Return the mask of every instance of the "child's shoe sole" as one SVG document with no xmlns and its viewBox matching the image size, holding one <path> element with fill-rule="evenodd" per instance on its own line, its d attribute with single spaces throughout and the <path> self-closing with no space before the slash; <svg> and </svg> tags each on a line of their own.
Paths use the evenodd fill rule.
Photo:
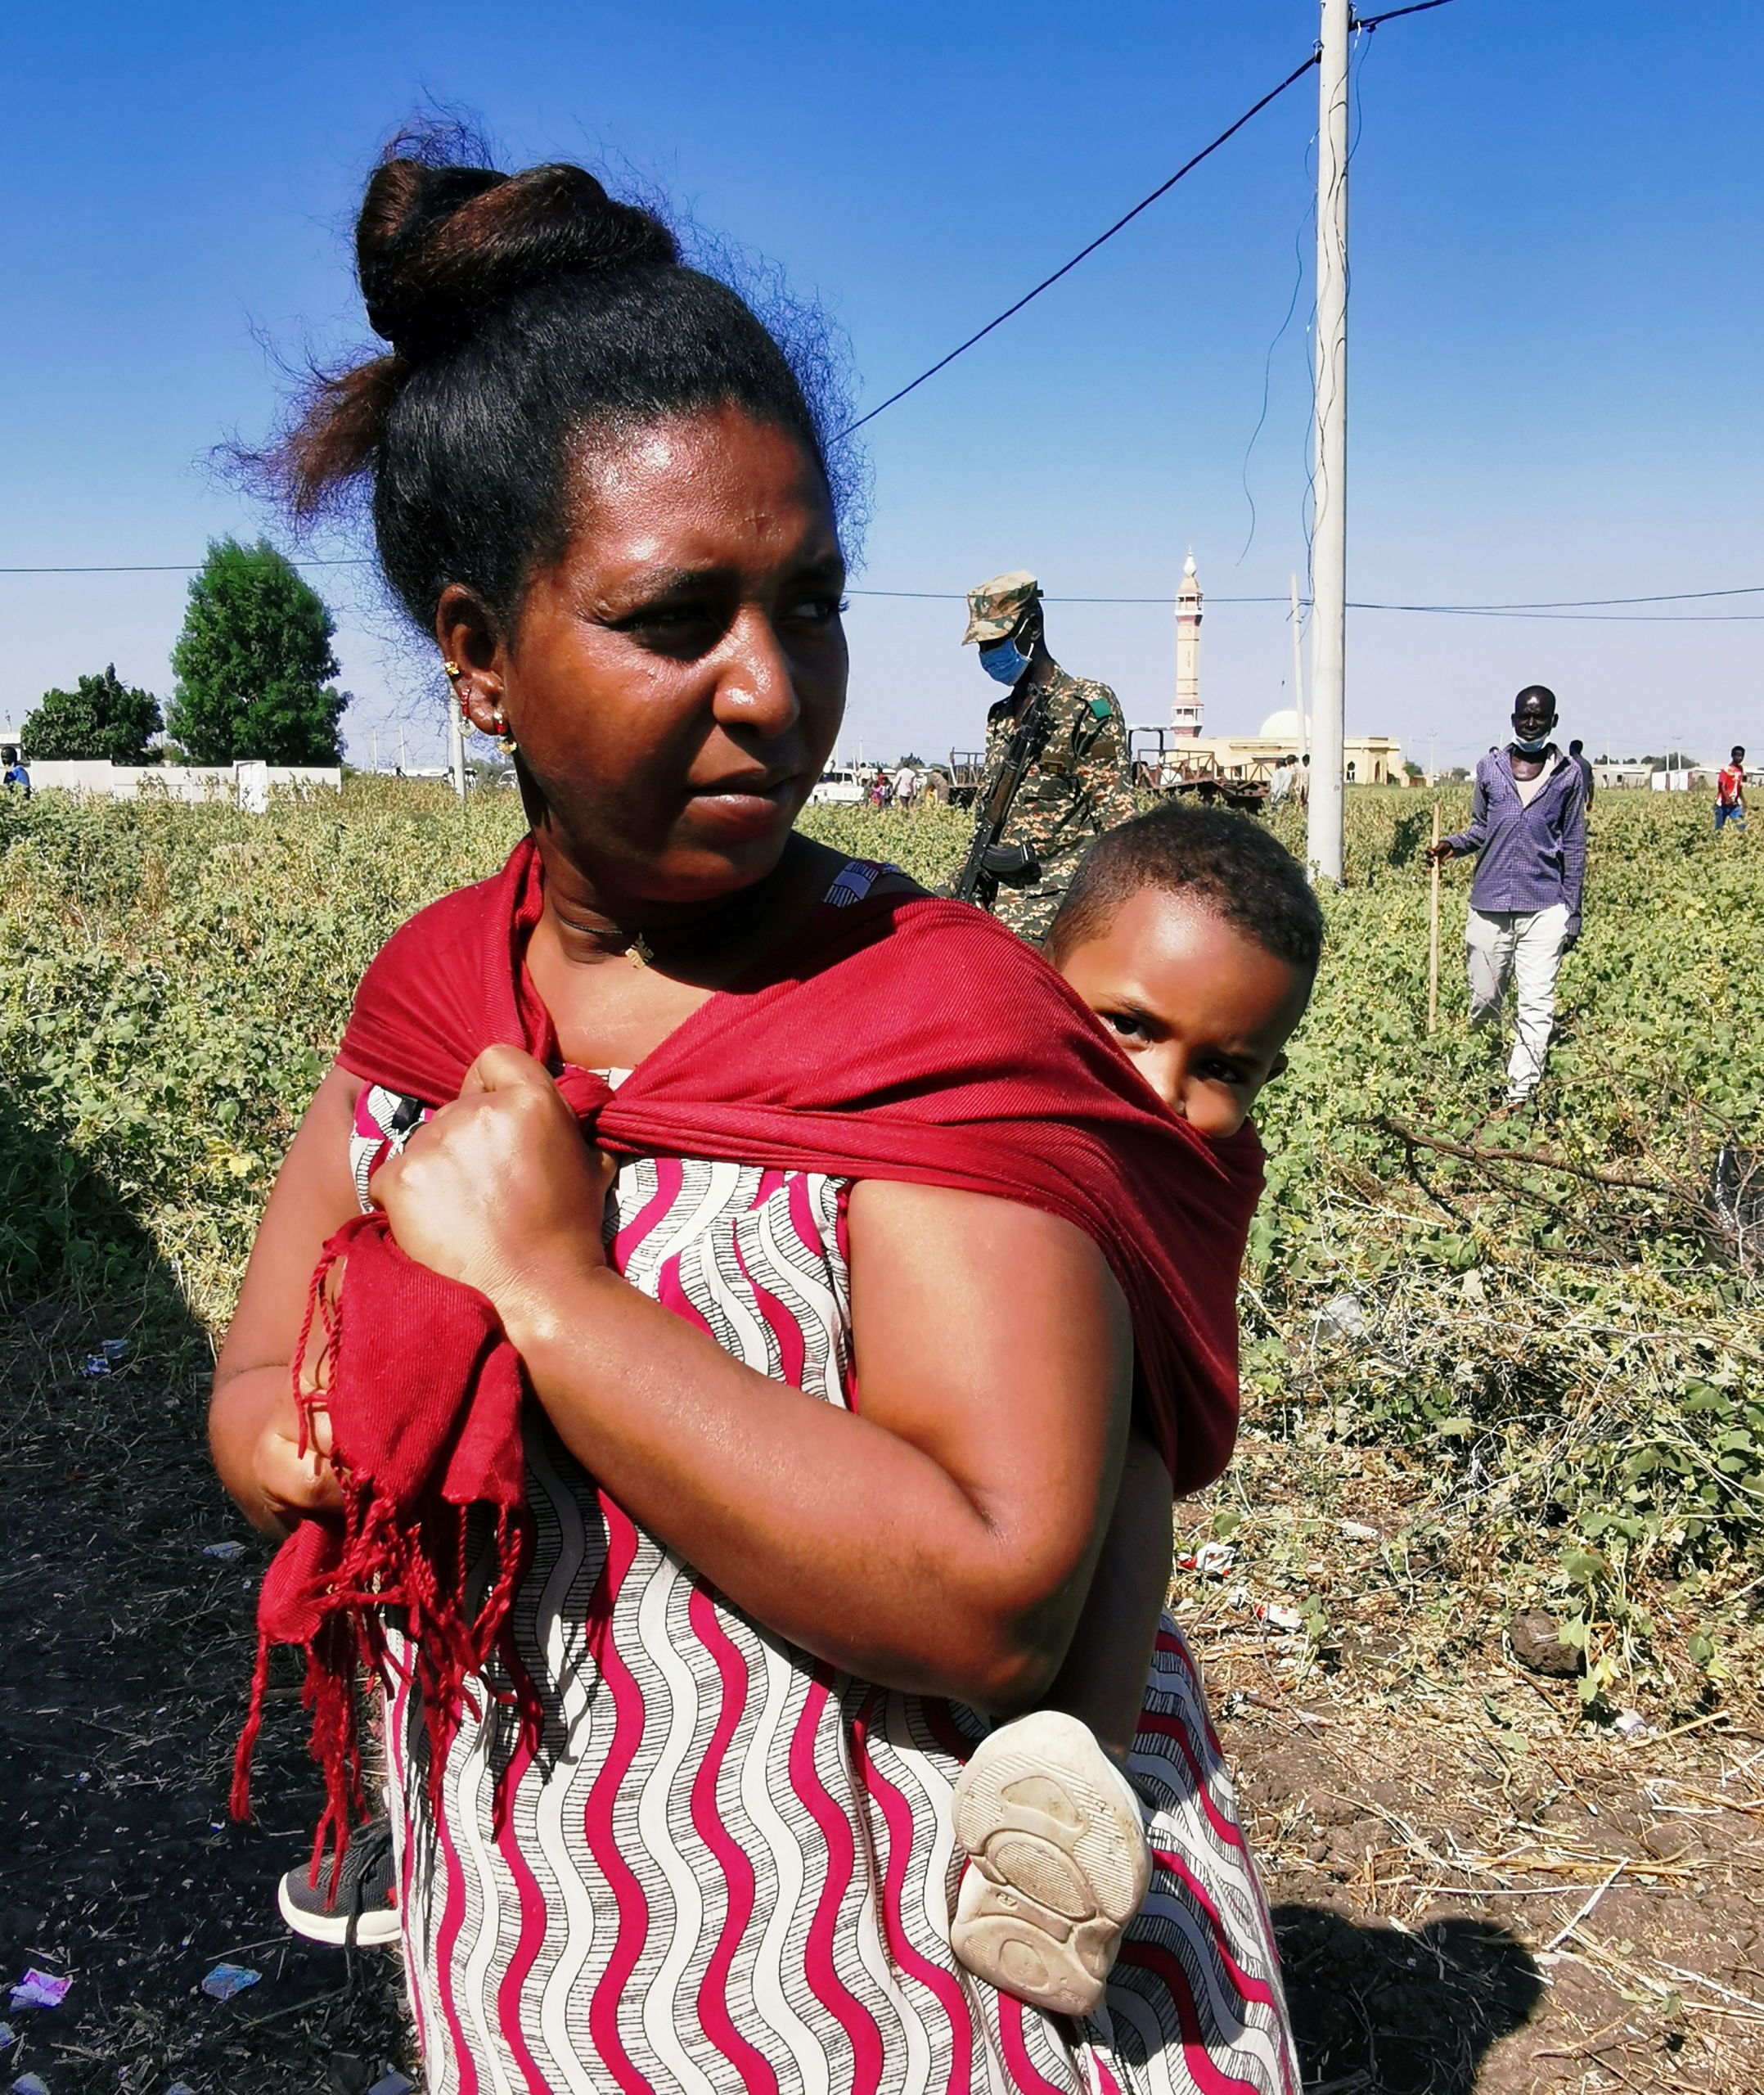
<svg viewBox="0 0 1764 2095">
<path fill-rule="evenodd" d="M 1046 2012 L 1082 2016 L 1096 2008 L 1127 1923 L 1142 1901 L 1150 1881 L 1150 1862 L 1138 1799 L 1084 1724 L 1060 1712 L 1038 1711 L 994 1731 L 979 1747 L 956 1783 L 952 1807 L 953 1830 L 971 1860 L 961 1884 L 950 1933 L 951 1949 L 965 1968 L 995 1987 Z"/>
</svg>

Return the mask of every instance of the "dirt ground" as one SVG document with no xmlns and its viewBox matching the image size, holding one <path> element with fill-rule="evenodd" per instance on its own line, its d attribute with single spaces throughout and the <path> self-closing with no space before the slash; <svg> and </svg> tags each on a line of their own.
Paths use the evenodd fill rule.
<svg viewBox="0 0 1764 2095">
<path fill-rule="evenodd" d="M 14 1985 L 29 1967 L 73 1980 L 61 2007 L 0 2011 L 17 2040 L 0 2055 L 0 2088 L 34 2072 L 54 2095 L 159 2095 L 180 2079 L 198 2095 L 358 2095 L 403 2056 L 403 2025 L 390 1959 L 308 1945 L 288 1933 L 273 1904 L 279 1873 L 307 1856 L 317 1805 L 291 1669 L 279 1669 L 254 1786 L 259 1822 L 236 1826 L 225 1810 L 231 1758 L 254 1651 L 254 1597 L 266 1550 L 253 1538 L 236 1562 L 204 1557 L 203 1546 L 249 1533 L 208 1471 L 200 1435 L 209 1358 L 205 1340 L 170 1313 L 166 1290 L 100 1315 L 40 1313 L 0 1326 L 0 1980 Z M 203 1994 L 199 1981 L 223 1961 L 261 1971 L 260 1982 L 223 2003 Z M 120 1336 L 131 1350 L 110 1377 L 87 1381 L 77 1368 L 100 1340 Z"/>
<path fill-rule="evenodd" d="M 1637 1688 L 1634 1737 L 1585 1719 L 1574 1680 L 1537 1674 L 1515 1660 L 1505 1629 L 1526 1593 L 1523 1576 L 1486 1584 L 1475 1537 L 1465 1534 L 1455 1570 L 1416 1571 L 1406 1593 L 1385 1544 L 1426 1496 L 1425 1473 L 1345 1449 L 1294 1449 L 1249 1435 L 1222 1499 L 1248 1510 L 1233 1563 L 1213 1575 L 1178 1571 L 1177 1611 L 1201 1665 L 1275 1912 L 1308 2090 L 1349 2095 L 1528 2095 L 1529 2091 L 1703 2090 L 1757 2095 L 1764 2088 L 1764 1729 L 1739 1683 L 1725 1703 L 1691 1714 Z M 1289 1604 L 1326 1596 L 1330 1630 L 1319 1640 L 1256 1615 L 1256 1602 Z"/>
<path fill-rule="evenodd" d="M 1291 1592 L 1291 1537 L 1259 1547 L 1253 1512 L 1223 1578 L 1182 1575 L 1180 1611 L 1205 1670 L 1274 1904 L 1310 2095 L 1519 2095 L 1520 2090 L 1680 2090 L 1764 2095 L 1764 1741 L 1728 1706 L 1627 1740 L 1582 1721 L 1573 1686 L 1519 1667 L 1502 1641 L 1503 1602 L 1442 1579 L 1393 1630 L 1388 1606 L 1355 1611 L 1354 1552 L 1402 1512 L 1393 1479 L 1348 1457 L 1327 1475 L 1252 1438 L 1234 1489 L 1273 1532 L 1299 1500 L 1334 1539 L 1303 1538 L 1312 1586 L 1330 1592 L 1331 1646 L 1255 1616 L 1253 1600 Z M 207 1346 L 163 1284 L 119 1308 L 36 1312 L 0 1325 L 0 1980 L 34 1967 L 73 1980 L 61 2007 L 7 2012 L 0 2087 L 34 2072 L 55 2095 L 160 2095 L 178 2079 L 199 2095 L 358 2095 L 391 2064 L 408 2070 L 391 1960 L 311 1948 L 287 1935 L 272 1905 L 277 1874 L 303 1857 L 316 1805 L 291 1671 L 279 1673 L 256 1777 L 260 1823 L 236 1827 L 223 1811 L 229 1763 L 252 1655 L 251 1607 L 262 1546 L 230 1563 L 203 1556 L 204 1545 L 246 1535 L 209 1474 L 199 1436 Z M 198 1983 L 222 1961 L 260 1971 L 260 1983 L 222 2003 Z M 86 1380 L 77 1371 L 102 1338 L 130 1347 L 110 1376 Z"/>
</svg>

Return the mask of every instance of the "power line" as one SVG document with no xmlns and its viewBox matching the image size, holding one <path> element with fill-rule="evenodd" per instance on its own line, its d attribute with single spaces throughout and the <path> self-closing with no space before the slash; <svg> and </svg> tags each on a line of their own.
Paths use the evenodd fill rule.
<svg viewBox="0 0 1764 2095">
<path fill-rule="evenodd" d="M 168 563 L 164 564 L 120 564 L 25 566 L 0 566 L 0 574 L 26 575 L 70 574 L 196 573 L 202 563 Z M 321 558 L 289 561 L 288 564 L 297 568 L 323 568 L 374 565 L 371 556 L 362 556 L 329 559 Z"/>
<path fill-rule="evenodd" d="M 839 433 L 843 440 L 942 371 L 1070 272 L 1171 189 L 1317 64 L 1317 55 L 1314 52 L 1169 178 L 1059 268 L 944 357 Z"/>
<path fill-rule="evenodd" d="M 1764 595 L 1764 584 L 1627 597 L 1483 604 L 1426 604 L 1350 599 L 1349 608 L 1359 610 L 1434 615 L 1544 617 L 1550 615 L 1594 618 L 1605 607 L 1626 607 Z M 200 562 L 0 566 L 0 575 L 186 574 L 197 572 Z M 1173 595 L 1129 596 L 1064 594 L 1046 596 L 1045 601 L 1064 604 L 1171 606 Z M 1608 621 L 1708 623 L 1764 621 L 1764 614 L 1635 614 Z M 965 602 L 965 592 L 852 588 L 846 594 L 868 598 Z M 1289 603 L 1285 595 L 1208 595 L 1205 601 L 1217 606 Z M 293 560 L 295 567 L 322 569 L 375 565 L 370 556 Z M 1427 0 L 1429 5 L 1448 4 L 1448 0 Z"/>
<path fill-rule="evenodd" d="M 1376 16 L 1365 18 L 1355 17 L 1350 21 L 1350 30 L 1370 32 L 1386 21 L 1450 4 L 1451 0 L 1414 0 L 1414 3 L 1388 11 Z"/>
<path fill-rule="evenodd" d="M 1487 605 L 1415 604 L 1348 599 L 1348 609 L 1378 612 L 1616 623 L 1670 622 L 1684 623 L 1764 622 L 1764 612 L 1685 614 L 1608 611 L 1591 607 L 1667 603 L 1764 594 L 1764 584 L 1743 588 L 1627 597 Z M 1126 597 L 1074 595 L 1046 597 L 1050 603 L 1172 606 L 1173 595 Z M 966 601 L 964 592 L 852 589 L 846 592 L 851 596 L 957 602 Z M 1208 605 L 1288 605 L 1287 597 L 1208 595 Z"/>
<path fill-rule="evenodd" d="M 1159 200 L 1319 63 L 1320 52 L 1314 50 L 1303 62 L 1195 155 L 1104 232 L 1037 285 L 933 365 L 839 432 L 839 440 L 851 435 L 947 367 L 1061 279 Z M 1370 31 L 1389 20 L 1452 3 L 1451 0 L 1414 0 L 1414 3 L 1370 17 L 1353 20 L 1349 26 L 1355 31 Z"/>
</svg>

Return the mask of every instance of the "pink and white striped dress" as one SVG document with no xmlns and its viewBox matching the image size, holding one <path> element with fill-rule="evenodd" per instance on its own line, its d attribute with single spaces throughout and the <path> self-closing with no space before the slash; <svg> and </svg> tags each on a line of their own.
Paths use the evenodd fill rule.
<svg viewBox="0 0 1764 2095">
<path fill-rule="evenodd" d="M 1298 2085 L 1267 1909 L 1191 1658 L 1168 1619 L 1158 1644 L 1131 1773 L 1148 1806 L 1156 1873 L 1098 2014 L 1079 2025 L 1044 2016 L 974 1980 L 952 1958 L 946 1935 L 962 1863 L 948 1826 L 952 1782 L 988 1720 L 967 1707 L 885 1689 L 835 1671 L 755 1624 L 602 1494 L 536 1412 L 527 1429 L 527 1489 L 537 1528 L 536 1557 L 515 1606 L 516 1638 L 547 1710 L 541 1754 L 512 1768 L 507 1819 L 493 1825 L 497 1728 L 467 1715 L 449 1751 L 439 1822 L 428 1809 L 425 1733 L 404 1687 L 393 1692 L 385 1728 L 407 1970 L 430 2095 L 599 2095 L 610 2088 L 721 2095 L 1297 2095 Z M 640 1158 L 619 1169 L 608 1211 L 609 1256 L 628 1282 L 704 1328 L 736 1358 L 835 1404 L 848 1402 L 852 1351 L 843 1180 L 726 1162 Z M 357 1164 L 379 1148 L 403 1101 L 370 1088 L 358 1110 Z"/>
</svg>

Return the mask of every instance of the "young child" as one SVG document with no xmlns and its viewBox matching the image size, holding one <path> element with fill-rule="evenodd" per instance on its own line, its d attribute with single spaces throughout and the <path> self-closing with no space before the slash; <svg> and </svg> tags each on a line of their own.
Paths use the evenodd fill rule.
<svg viewBox="0 0 1764 2095">
<path fill-rule="evenodd" d="M 1082 2016 L 1093 2008 L 1150 1876 L 1141 1807 L 1124 1774 L 1172 1565 L 1171 1479 L 1150 1439 L 1131 1435 L 1115 1507 L 1069 1657 L 1043 1707 L 995 1730 L 976 1750 L 955 1787 L 954 1829 L 970 1859 L 950 1932 L 951 1948 L 976 1976 L 1046 2011 Z M 1285 1067 L 1284 1044 L 1305 1011 L 1321 948 L 1322 918 L 1300 867 L 1269 832 L 1239 814 L 1170 804 L 1108 831 L 1087 854 L 1043 944 L 1046 954 L 1151 1088 L 1202 1134 L 1221 1138 L 1240 1129 L 1261 1088 Z M 398 1921 L 387 1822 L 378 1818 L 351 1838 L 332 1902 L 327 1861 L 314 1886 L 300 1867 L 281 1880 L 280 1908 L 292 1928 L 317 1940 L 366 1944 L 396 1940 Z"/>
<path fill-rule="evenodd" d="M 1069 1658 L 1042 1707 L 992 1732 L 976 1750 L 955 1786 L 953 1826 L 971 1863 L 962 1881 L 949 1940 L 961 1962 L 987 1982 L 1047 2011 L 1081 2016 L 1093 2009 L 1151 1874 L 1139 1801 L 1124 1773 L 1173 1565 L 1170 1478 L 1150 1441 L 1133 1432 L 1117 1501 Z M 1283 1049 L 1310 998 L 1322 943 L 1321 914 L 1299 865 L 1268 831 L 1237 813 L 1167 805 L 1109 831 L 1087 854 L 1044 943 L 1044 952 L 1151 1088 L 1202 1135 L 1221 1138 L 1240 1129 L 1261 1088 L 1286 1066 Z"/>
</svg>

